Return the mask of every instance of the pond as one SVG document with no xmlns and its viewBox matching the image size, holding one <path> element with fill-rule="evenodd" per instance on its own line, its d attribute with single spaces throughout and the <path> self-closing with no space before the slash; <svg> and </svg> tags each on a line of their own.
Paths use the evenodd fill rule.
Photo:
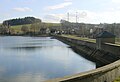
<svg viewBox="0 0 120 82">
<path fill-rule="evenodd" d="M 56 78 L 60 78 L 68 75 L 72 75 L 78 73 L 83 72 L 94 69 L 96 68 L 96 64 L 84 58 L 78 54 L 73 51 L 69 46 L 60 41 L 56 39 L 52 39 L 49 37 L 31 37 L 13 36 L 3 36 L 5 37 L 0 37 L 0 82 L 39 82 L 44 81 L 50 79 Z"/>
</svg>

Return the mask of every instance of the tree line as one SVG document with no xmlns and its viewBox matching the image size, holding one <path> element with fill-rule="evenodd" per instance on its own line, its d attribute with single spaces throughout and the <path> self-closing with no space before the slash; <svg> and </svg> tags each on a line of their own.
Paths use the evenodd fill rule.
<svg viewBox="0 0 120 82">
<path fill-rule="evenodd" d="M 11 25 L 9 26 L 19 25 L 30 24 L 37 23 L 41 22 L 41 19 L 39 19 L 32 17 L 27 17 L 23 18 L 19 18 L 7 20 L 3 21 L 3 25 Z"/>
</svg>

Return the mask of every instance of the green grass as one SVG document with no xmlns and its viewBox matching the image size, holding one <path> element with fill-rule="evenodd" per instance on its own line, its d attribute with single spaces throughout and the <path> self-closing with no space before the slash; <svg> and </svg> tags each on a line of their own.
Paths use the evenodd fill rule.
<svg viewBox="0 0 120 82">
<path fill-rule="evenodd" d="M 120 77 L 119 77 L 114 81 L 112 82 L 120 82 Z"/>
<path fill-rule="evenodd" d="M 21 33 L 21 27 L 24 25 L 17 25 L 9 27 L 15 30 L 15 32 L 17 32 Z M 26 24 L 23 26 L 26 26 L 30 27 L 32 25 L 30 24 Z"/>
<path fill-rule="evenodd" d="M 80 40 L 91 42 L 96 43 L 96 39 L 92 39 L 83 37 L 79 37 L 75 35 L 62 35 L 63 37 L 67 37 Z"/>
<path fill-rule="evenodd" d="M 23 26 L 31 27 L 31 24 L 27 24 L 23 25 L 18 25 L 12 26 L 9 28 L 14 29 L 15 33 L 22 33 L 21 28 Z M 59 23 L 44 23 L 46 26 L 47 27 L 60 26 L 62 25 Z"/>
<path fill-rule="evenodd" d="M 19 25 L 11 26 L 11 28 L 20 29 L 21 29 L 22 26 L 26 26 L 30 27 L 31 24 L 27 24 L 23 25 Z"/>
</svg>

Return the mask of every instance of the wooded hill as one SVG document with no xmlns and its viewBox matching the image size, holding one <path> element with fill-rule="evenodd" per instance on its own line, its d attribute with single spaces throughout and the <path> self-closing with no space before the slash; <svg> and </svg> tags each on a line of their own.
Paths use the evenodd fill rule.
<svg viewBox="0 0 120 82">
<path fill-rule="evenodd" d="M 11 25 L 9 26 L 19 25 L 30 24 L 37 23 L 41 22 L 41 19 L 39 19 L 32 17 L 27 17 L 23 18 L 19 18 L 7 20 L 3 21 L 3 25 Z"/>
</svg>

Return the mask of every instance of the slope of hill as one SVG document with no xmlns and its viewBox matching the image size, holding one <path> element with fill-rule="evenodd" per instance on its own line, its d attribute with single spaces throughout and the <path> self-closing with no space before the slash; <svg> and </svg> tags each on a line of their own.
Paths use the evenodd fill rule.
<svg viewBox="0 0 120 82">
<path fill-rule="evenodd" d="M 9 26 L 19 25 L 30 24 L 37 23 L 41 22 L 41 19 L 39 19 L 32 17 L 27 17 L 23 18 L 19 18 L 7 20 L 3 21 L 3 25 L 11 25 Z"/>
</svg>

